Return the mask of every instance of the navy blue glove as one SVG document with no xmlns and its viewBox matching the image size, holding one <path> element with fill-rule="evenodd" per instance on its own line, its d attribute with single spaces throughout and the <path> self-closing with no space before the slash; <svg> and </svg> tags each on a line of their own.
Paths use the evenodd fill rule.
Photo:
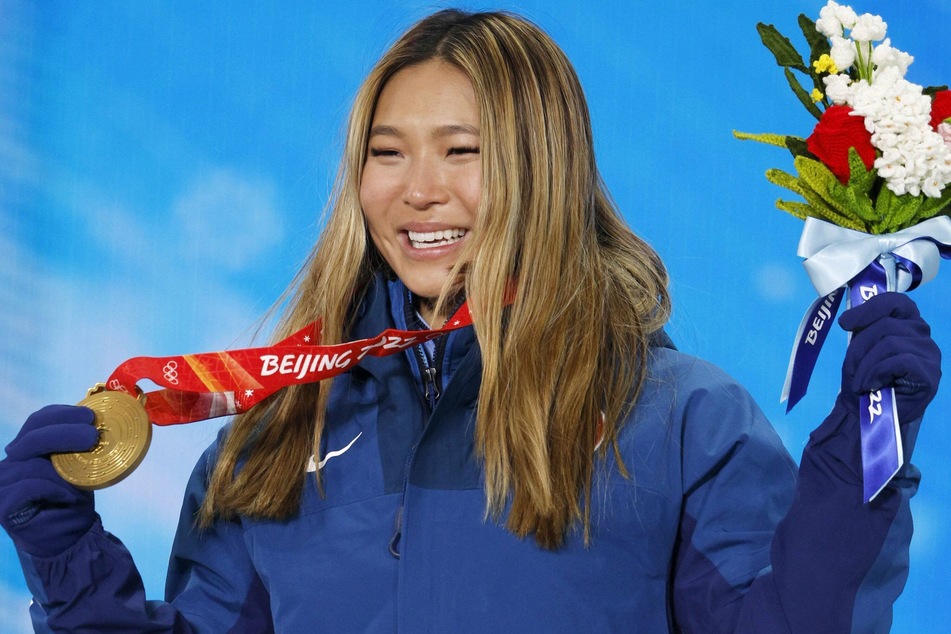
<svg viewBox="0 0 951 634">
<path fill-rule="evenodd" d="M 906 464 L 910 460 L 918 430 L 918 422 L 926 407 L 935 395 L 940 377 L 940 351 L 930 336 L 930 327 L 922 320 L 914 302 L 905 293 L 887 292 L 871 298 L 866 302 L 846 311 L 839 318 L 840 326 L 853 333 L 843 364 L 841 389 L 831 413 L 811 435 L 810 450 L 822 452 L 821 469 L 836 473 L 833 479 L 862 486 L 862 465 L 859 420 L 860 396 L 883 387 L 894 387 Z M 816 457 L 806 451 L 801 462 L 801 472 Z"/>
<path fill-rule="evenodd" d="M 6 448 L 7 457 L 0 462 L 0 523 L 20 549 L 31 555 L 42 557 L 56 556 L 74 545 L 97 521 L 93 493 L 76 488 L 58 475 L 49 458 L 50 453 L 87 451 L 98 441 L 98 432 L 94 425 L 94 413 L 89 408 L 63 405 L 50 405 L 34 413 L 29 417 L 17 436 Z"/>
<path fill-rule="evenodd" d="M 940 364 L 941 358 L 940 350 L 931 338 L 929 325 L 922 319 L 914 302 L 904 293 L 889 292 L 872 297 L 866 302 L 843 313 L 838 320 L 843 329 L 853 332 L 843 365 L 841 398 L 857 412 L 859 395 L 892 386 L 895 390 L 899 420 L 903 426 L 921 417 L 936 393 L 941 374 Z"/>
</svg>

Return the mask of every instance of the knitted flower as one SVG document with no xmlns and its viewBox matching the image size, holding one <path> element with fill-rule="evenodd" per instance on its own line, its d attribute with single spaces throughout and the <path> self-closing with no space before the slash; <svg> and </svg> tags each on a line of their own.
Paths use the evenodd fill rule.
<svg viewBox="0 0 951 634">
<path fill-rule="evenodd" d="M 944 90 L 935 94 L 931 106 L 931 117 L 930 124 L 933 129 L 938 130 L 940 124 L 951 118 L 951 90 Z"/>
<path fill-rule="evenodd" d="M 857 53 L 855 44 L 852 40 L 839 36 L 834 36 L 830 38 L 831 44 L 830 56 L 838 70 L 837 72 L 841 72 L 847 70 L 855 61 Z"/>
<path fill-rule="evenodd" d="M 823 73 L 836 74 L 840 72 L 833 58 L 828 54 L 823 54 L 813 63 L 813 67 L 817 73 Z"/>
<path fill-rule="evenodd" d="M 855 25 L 851 28 L 850 35 L 851 39 L 857 42 L 865 42 L 880 41 L 885 38 L 887 26 L 880 16 L 871 14 L 863 14 L 857 18 Z"/>
<path fill-rule="evenodd" d="M 883 42 L 875 47 L 872 54 L 872 62 L 878 70 L 887 67 L 893 67 L 897 68 L 902 76 L 904 76 L 909 66 L 915 59 L 909 54 L 892 47 L 890 39 L 886 38 Z"/>
<path fill-rule="evenodd" d="M 873 82 L 859 81 L 852 84 L 848 102 L 855 114 L 864 118 L 864 126 L 871 135 L 871 143 L 882 153 L 873 163 L 880 177 L 885 179 L 887 187 L 897 195 L 909 194 L 915 197 L 922 193 L 929 197 L 939 197 L 944 187 L 951 183 L 951 149 L 929 123 L 932 113 L 932 100 L 922 92 L 922 87 L 904 80 L 899 67 L 887 66 L 876 70 Z"/>
<path fill-rule="evenodd" d="M 837 105 L 843 105 L 847 103 L 849 97 L 852 80 L 845 72 L 840 74 L 830 75 L 823 78 L 823 82 L 826 87 L 826 94 L 831 101 Z"/>
<path fill-rule="evenodd" d="M 951 149 L 951 123 L 942 123 L 938 126 L 937 131 L 943 139 L 946 145 Z"/>
<path fill-rule="evenodd" d="M 850 29 L 854 27 L 858 18 L 854 10 L 847 6 L 840 5 L 834 1 L 830 1 L 820 12 L 820 17 L 816 22 L 816 27 L 818 31 L 827 37 L 831 38 L 836 36 L 841 37 L 845 28 Z"/>
<path fill-rule="evenodd" d="M 800 218 L 816 217 L 858 231 L 874 234 L 897 232 L 940 214 L 951 214 L 951 89 L 925 88 L 904 78 L 914 57 L 893 47 L 881 16 L 862 14 L 831 0 L 822 9 L 815 23 L 800 15 L 800 27 L 810 46 L 809 57 L 801 56 L 772 24 L 756 24 L 762 40 L 783 70 L 797 99 L 819 120 L 806 140 L 796 135 L 735 133 L 736 138 L 752 140 L 784 148 L 794 155 L 795 174 L 774 168 L 767 171 L 767 180 L 802 197 L 805 202 L 777 200 L 776 207 Z M 797 70 L 808 75 L 812 82 L 799 82 L 792 72 Z"/>
<path fill-rule="evenodd" d="M 842 105 L 833 105 L 827 109 L 807 140 L 808 150 L 820 160 L 844 184 L 848 183 L 850 174 L 849 159 L 849 148 L 855 148 L 867 169 L 871 169 L 877 154 L 871 140 L 871 133 L 866 129 L 861 117 L 851 115 L 852 108 Z"/>
</svg>

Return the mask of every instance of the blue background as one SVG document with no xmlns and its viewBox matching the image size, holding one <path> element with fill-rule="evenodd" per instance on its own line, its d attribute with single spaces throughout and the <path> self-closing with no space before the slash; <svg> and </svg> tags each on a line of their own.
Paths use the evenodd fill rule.
<svg viewBox="0 0 951 634">
<path fill-rule="evenodd" d="M 10 442 L 26 415 L 47 402 L 75 402 L 127 357 L 215 350 L 249 344 L 259 319 L 289 282 L 314 241 L 341 147 L 343 121 L 354 91 L 374 60 L 407 25 L 439 6 L 430 2 L 297 3 L 223 2 L 32 2 L 2 0 L 0 12 L 0 446 Z M 732 139 L 731 130 L 808 134 L 815 122 L 794 98 L 754 29 L 757 20 L 775 24 L 803 50 L 796 23 L 798 12 L 816 18 L 823 1 L 759 0 L 576 3 L 564 0 L 463 5 L 467 8 L 505 8 L 522 12 L 546 28 L 574 61 L 589 96 L 602 174 L 631 225 L 658 249 L 670 269 L 675 310 L 669 331 L 682 349 L 718 363 L 751 389 L 795 456 L 834 399 L 846 337 L 837 327 L 829 339 L 807 398 L 788 416 L 778 400 L 796 326 L 815 294 L 795 253 L 801 222 L 772 206 L 782 192 L 764 181 L 767 167 L 792 168 L 785 151 Z M 213 440 L 221 420 L 156 430 L 152 449 L 142 467 L 123 483 L 97 495 L 104 524 L 128 544 L 140 567 L 150 595 L 158 599 L 185 480 L 200 451 Z M 913 505 L 916 521 L 910 580 L 896 607 L 895 632 L 940 631 L 951 621 L 945 566 L 951 554 L 951 464 L 946 458 L 951 390 L 946 383 L 931 407 L 914 457 L 925 476 Z M 946 42 L 951 12 L 944 0 L 867 0 L 855 9 L 884 15 L 894 45 L 916 56 L 908 78 L 924 86 L 951 81 Z M 28 596 L 9 538 L 0 537 L 0 632 L 26 632 Z M 913 294 L 944 350 L 951 350 L 947 271 Z"/>
</svg>

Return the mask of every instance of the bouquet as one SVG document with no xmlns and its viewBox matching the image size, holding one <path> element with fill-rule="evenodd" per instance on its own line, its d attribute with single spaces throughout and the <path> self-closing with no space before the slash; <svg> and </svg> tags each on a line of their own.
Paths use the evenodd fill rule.
<svg viewBox="0 0 951 634">
<path fill-rule="evenodd" d="M 815 21 L 801 14 L 798 22 L 809 48 L 808 62 L 773 25 L 757 24 L 760 37 L 782 68 L 795 96 L 818 121 L 809 136 L 734 132 L 735 137 L 783 147 L 792 154 L 795 174 L 772 168 L 765 173 L 769 181 L 798 195 L 802 200 L 777 200 L 777 207 L 806 221 L 798 252 L 819 295 L 801 323 L 783 391 L 788 411 L 804 396 L 814 364 L 844 294 L 853 306 L 883 291 L 908 291 L 935 276 L 941 257 L 951 257 L 951 103 L 951 91 L 945 86 L 924 88 L 904 78 L 914 57 L 892 46 L 884 20 L 875 14 L 858 15 L 851 7 L 829 1 Z M 903 459 L 893 392 L 889 389 L 863 396 L 860 408 L 866 501 L 875 497 L 901 466 Z"/>
<path fill-rule="evenodd" d="M 816 23 L 801 14 L 798 21 L 810 49 L 808 66 L 790 42 L 773 25 L 757 24 L 761 39 L 783 69 L 794 94 L 819 121 L 807 139 L 791 135 L 734 133 L 738 138 L 760 141 L 789 149 L 794 158 L 795 176 L 778 169 L 768 170 L 766 179 L 803 197 L 806 202 L 778 201 L 776 206 L 800 218 L 815 217 L 848 228 L 878 235 L 910 227 L 945 210 L 951 202 L 951 92 L 946 86 L 923 88 L 904 79 L 914 57 L 891 46 L 882 17 L 866 14 L 859 16 L 850 8 L 830 1 L 822 10 Z M 805 75 L 813 90 L 808 92 L 792 71 Z"/>
</svg>

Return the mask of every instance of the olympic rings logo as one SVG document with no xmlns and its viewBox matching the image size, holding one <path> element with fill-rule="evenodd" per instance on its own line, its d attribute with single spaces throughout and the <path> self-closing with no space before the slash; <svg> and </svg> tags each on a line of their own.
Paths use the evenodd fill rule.
<svg viewBox="0 0 951 634">
<path fill-rule="evenodd" d="M 117 391 L 121 392 L 128 393 L 128 390 L 116 379 L 112 379 L 108 385 L 108 389 L 113 391 Z"/>
<path fill-rule="evenodd" d="M 163 368 L 163 375 L 166 381 L 174 385 L 179 384 L 178 375 L 178 363 L 171 359 Z"/>
</svg>

